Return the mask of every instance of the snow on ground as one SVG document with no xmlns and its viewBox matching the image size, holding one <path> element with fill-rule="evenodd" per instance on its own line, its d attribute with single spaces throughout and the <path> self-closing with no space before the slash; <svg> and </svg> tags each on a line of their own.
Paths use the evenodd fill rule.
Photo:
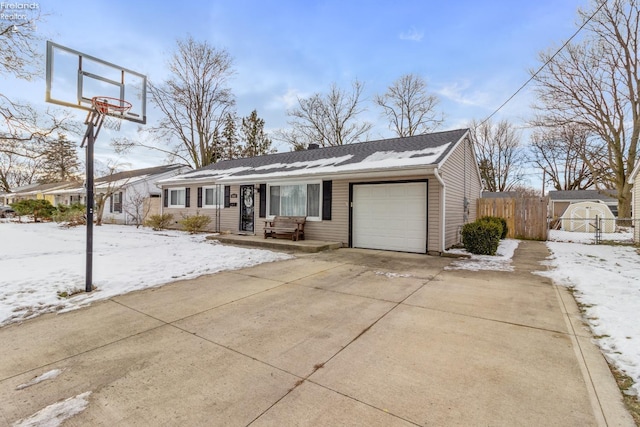
<svg viewBox="0 0 640 427">
<path fill-rule="evenodd" d="M 555 241 L 579 243 L 595 243 L 595 233 L 591 232 L 574 232 L 558 230 L 549 230 L 548 241 Z M 622 232 L 610 233 L 603 233 L 601 239 L 604 242 L 616 242 L 633 243 L 633 231 L 620 231 Z"/>
<path fill-rule="evenodd" d="M 54 223 L 28 223 L 0 222 L 0 325 L 31 318 L 46 312 L 75 309 L 114 296 L 183 279 L 290 258 L 290 256 L 265 250 L 250 249 L 225 246 L 214 241 L 207 241 L 204 235 L 192 235 L 179 231 L 153 231 L 148 228 L 136 228 L 131 226 L 105 225 L 94 228 L 93 269 L 93 284 L 97 289 L 91 293 L 81 293 L 85 289 L 86 227 L 63 228 Z M 72 297 L 61 297 L 64 292 Z"/>
<path fill-rule="evenodd" d="M 454 261 L 448 266 L 444 268 L 453 270 L 460 269 L 476 271 L 483 270 L 506 271 L 513 271 L 513 267 L 511 262 L 515 249 L 518 247 L 519 241 L 512 239 L 504 239 L 500 241 L 496 256 L 484 255 L 473 255 L 463 249 L 452 249 L 446 252 L 453 254 L 470 256 L 467 258 L 461 258 Z"/>
<path fill-rule="evenodd" d="M 26 419 L 15 422 L 12 427 L 56 427 L 60 425 L 66 420 L 80 413 L 85 410 L 89 403 L 88 398 L 92 392 L 86 392 L 81 394 L 53 404 L 46 407 L 30 417 Z"/>
<path fill-rule="evenodd" d="M 556 231 L 550 231 L 550 241 L 546 243 L 553 254 L 546 264 L 552 268 L 539 274 L 552 278 L 556 284 L 575 288 L 574 297 L 585 308 L 585 316 L 601 349 L 610 362 L 635 381 L 633 388 L 636 394 L 640 395 L 640 322 L 637 317 L 640 312 L 640 256 L 636 247 L 626 246 L 597 245 L 580 243 L 557 242 L 557 240 L 583 241 L 588 236 L 578 236 L 585 233 L 569 233 L 576 234 L 575 238 L 566 236 Z M 603 235 L 603 240 L 615 240 L 620 233 Z"/>
</svg>

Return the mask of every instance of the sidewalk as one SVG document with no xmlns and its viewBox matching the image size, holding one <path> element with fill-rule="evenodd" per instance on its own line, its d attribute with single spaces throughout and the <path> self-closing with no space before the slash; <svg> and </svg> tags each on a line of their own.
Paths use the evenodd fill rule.
<svg viewBox="0 0 640 427">
<path fill-rule="evenodd" d="M 542 277 L 530 273 L 547 254 L 543 243 L 522 242 L 514 257 L 516 272 L 477 272 L 444 269 L 452 260 L 421 255 L 350 249 L 341 249 L 199 278 L 125 295 L 70 313 L 42 316 L 33 320 L 0 329 L 0 425 L 10 425 L 48 408 L 51 418 L 57 402 L 76 397 L 58 412 L 69 415 L 73 405 L 78 411 L 64 425 L 225 425 L 310 425 L 408 426 L 413 425 L 518 425 L 633 426 L 633 421 L 623 408 L 620 395 L 601 354 L 592 343 L 570 294 Z"/>
</svg>

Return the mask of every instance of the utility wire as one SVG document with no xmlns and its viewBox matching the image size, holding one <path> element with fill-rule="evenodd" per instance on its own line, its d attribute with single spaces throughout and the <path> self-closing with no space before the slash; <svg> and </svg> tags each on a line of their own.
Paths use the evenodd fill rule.
<svg viewBox="0 0 640 427">
<path fill-rule="evenodd" d="M 607 0 L 603 0 L 601 4 L 595 11 L 574 33 L 541 67 L 504 102 L 494 111 L 485 119 L 477 127 L 484 125 L 483 124 L 488 121 L 496 114 L 509 102 L 522 90 L 560 53 L 580 32 L 606 4 Z"/>
</svg>

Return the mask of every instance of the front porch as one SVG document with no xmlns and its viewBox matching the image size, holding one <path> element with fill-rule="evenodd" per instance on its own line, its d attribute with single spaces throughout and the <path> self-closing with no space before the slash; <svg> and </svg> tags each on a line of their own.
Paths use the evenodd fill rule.
<svg viewBox="0 0 640 427">
<path fill-rule="evenodd" d="M 226 244 L 257 247 L 283 251 L 294 251 L 310 253 L 314 253 L 334 249 L 343 248 L 342 242 L 332 242 L 316 240 L 307 240 L 293 241 L 289 239 L 279 239 L 269 238 L 265 239 L 262 235 L 218 234 L 207 236 L 207 239 L 216 240 L 222 243 Z"/>
</svg>

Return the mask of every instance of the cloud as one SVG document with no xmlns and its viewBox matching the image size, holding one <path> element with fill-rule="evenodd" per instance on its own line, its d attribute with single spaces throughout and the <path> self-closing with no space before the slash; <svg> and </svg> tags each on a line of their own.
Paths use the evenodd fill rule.
<svg viewBox="0 0 640 427">
<path fill-rule="evenodd" d="M 295 89 L 289 88 L 284 94 L 275 96 L 273 100 L 268 104 L 268 108 L 273 109 L 282 109 L 283 107 L 287 110 L 292 108 L 298 105 L 298 98 L 305 98 L 307 95 Z"/>
<path fill-rule="evenodd" d="M 469 91 L 470 83 L 465 81 L 466 82 L 455 82 L 446 84 L 438 89 L 436 93 L 444 98 L 452 100 L 453 102 L 469 106 L 475 106 L 486 107 L 489 100 L 489 97 L 487 93 L 479 91 Z"/>
<path fill-rule="evenodd" d="M 409 30 L 400 34 L 399 37 L 402 40 L 406 40 L 418 42 L 422 41 L 425 32 L 417 30 L 415 27 L 411 27 Z"/>
</svg>

